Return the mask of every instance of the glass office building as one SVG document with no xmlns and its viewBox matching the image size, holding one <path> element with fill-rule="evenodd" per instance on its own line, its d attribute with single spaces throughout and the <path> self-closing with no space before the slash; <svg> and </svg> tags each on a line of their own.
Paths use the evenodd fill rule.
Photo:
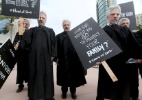
<svg viewBox="0 0 142 100">
<path fill-rule="evenodd" d="M 142 25 L 142 14 L 136 14 L 136 22 L 137 26 L 140 25 Z"/>
</svg>

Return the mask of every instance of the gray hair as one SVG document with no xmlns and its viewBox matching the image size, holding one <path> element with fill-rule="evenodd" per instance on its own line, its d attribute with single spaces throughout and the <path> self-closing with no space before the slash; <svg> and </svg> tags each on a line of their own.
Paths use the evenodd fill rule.
<svg viewBox="0 0 142 100">
<path fill-rule="evenodd" d="M 44 14 L 46 19 L 47 19 L 47 16 L 45 12 L 43 11 L 41 11 L 40 14 Z"/>
<path fill-rule="evenodd" d="M 128 22 L 130 26 L 130 22 L 129 18 L 121 18 L 118 23 L 118 25 L 121 25 L 123 21 L 128 21 Z"/>
<path fill-rule="evenodd" d="M 110 14 L 112 10 L 117 9 L 120 11 L 120 15 L 121 13 L 121 7 L 118 5 L 113 5 L 109 7 L 106 13 L 107 18 Z"/>
<path fill-rule="evenodd" d="M 64 21 L 63 19 L 62 25 L 64 25 L 64 22 L 69 22 L 71 24 L 70 20 L 66 19 Z"/>
<path fill-rule="evenodd" d="M 28 24 L 30 24 L 29 20 L 25 18 L 24 17 L 24 21 L 28 22 Z"/>
</svg>

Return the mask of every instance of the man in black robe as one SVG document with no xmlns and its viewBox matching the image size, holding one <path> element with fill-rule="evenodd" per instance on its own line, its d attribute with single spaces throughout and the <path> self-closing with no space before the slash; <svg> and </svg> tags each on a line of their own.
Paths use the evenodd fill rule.
<svg viewBox="0 0 142 100">
<path fill-rule="evenodd" d="M 130 77 L 129 75 L 130 79 L 130 94 L 131 100 L 140 100 L 138 99 L 139 97 L 139 87 L 138 89 L 139 85 L 139 75 L 138 70 L 142 71 L 141 70 L 142 65 L 141 62 L 142 64 L 142 59 L 131 58 L 127 61 L 126 65 L 130 70 L 129 69 L 130 73 Z M 118 23 L 118 25 L 125 26 L 123 27 L 128 27 L 129 29 L 130 21 L 128 18 L 121 18 Z M 134 37 L 135 37 L 138 42 L 139 45 L 141 45 L 141 43 L 139 43 L 139 37 L 138 39 L 139 35 L 139 31 L 137 32 L 133 32 Z M 142 38 L 142 37 L 140 38 L 141 40 Z"/>
<path fill-rule="evenodd" d="M 19 46 L 20 47 L 16 47 L 16 43 L 22 39 L 23 37 L 23 35 L 19 35 L 19 32 L 17 32 L 13 42 L 14 48 L 16 49 L 17 59 L 17 75 L 16 84 L 20 84 L 18 86 L 18 88 L 16 92 L 18 93 L 22 91 L 24 86 L 23 82 L 25 81 L 26 84 L 28 81 L 28 76 L 29 78 L 28 73 L 28 49 L 23 49 Z M 25 34 L 28 30 L 30 26 L 30 24 L 28 20 L 26 19 L 25 18 L 23 23 L 22 20 L 19 20 L 18 22 L 18 26 L 20 27 L 22 23 L 24 28 L 25 28 L 25 32 L 22 34 Z"/>
<path fill-rule="evenodd" d="M 57 40 L 57 62 L 58 60 L 57 65 L 57 85 L 61 86 L 62 93 L 61 97 L 63 98 L 61 99 L 66 99 L 67 95 L 66 96 L 68 89 L 69 86 L 70 88 L 71 96 L 74 100 L 75 99 L 77 98 L 76 91 L 76 87 L 78 87 L 82 85 L 86 84 L 86 81 L 84 73 L 84 69 L 75 50 L 68 35 L 67 34 L 67 33 L 70 29 L 70 21 L 66 20 L 63 21 L 63 26 L 64 32 L 61 33 L 56 36 Z"/>
<path fill-rule="evenodd" d="M 106 61 L 118 79 L 118 81 L 117 82 L 113 82 L 102 65 L 99 68 L 99 74 L 98 85 L 97 96 L 96 100 L 104 100 L 104 98 L 108 98 L 112 100 L 130 100 L 130 81 L 129 77 L 130 73 L 129 72 L 129 68 L 126 67 L 126 62 L 130 57 L 135 58 L 140 58 L 142 57 L 141 50 L 133 36 L 130 30 L 126 27 L 122 27 L 116 24 L 117 23 L 121 13 L 121 9 L 120 6 L 116 5 L 108 8 L 107 16 L 108 24 L 108 25 L 104 27 L 104 30 L 112 39 L 120 48 L 123 52 L 107 60 Z"/>
<path fill-rule="evenodd" d="M 135 37 L 137 41 L 141 48 L 142 48 L 142 29 L 140 29 L 140 30 L 135 33 L 137 34 L 134 34 Z M 141 76 L 142 79 L 142 63 L 141 66 L 139 68 L 139 72 Z"/>
<path fill-rule="evenodd" d="M 45 26 L 47 16 L 46 15 L 44 12 L 40 12 L 40 16 L 38 22 L 39 27 L 34 27 L 29 30 L 28 32 L 29 33 L 25 35 L 23 40 L 21 42 L 20 40 L 20 45 L 24 48 L 29 48 L 29 77 L 28 90 L 28 94 L 29 100 L 54 100 L 54 89 L 53 72 L 53 59 L 56 55 L 56 41 L 55 34 L 52 28 L 49 28 Z"/>
</svg>

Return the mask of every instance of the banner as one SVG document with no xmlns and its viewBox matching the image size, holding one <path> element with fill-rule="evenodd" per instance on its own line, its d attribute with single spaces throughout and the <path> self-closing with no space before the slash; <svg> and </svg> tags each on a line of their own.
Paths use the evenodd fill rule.
<svg viewBox="0 0 142 100">
<path fill-rule="evenodd" d="M 118 53 L 123 52 L 120 49 L 112 40 L 98 25 L 93 18 L 90 18 L 84 22 L 73 29 L 69 32 L 68 33 L 69 36 L 73 44 L 74 48 L 75 48 L 84 68 L 87 69 L 95 65 L 97 63 L 95 62 L 100 62 L 108 59 L 114 56 L 115 55 L 120 54 Z"/>
</svg>

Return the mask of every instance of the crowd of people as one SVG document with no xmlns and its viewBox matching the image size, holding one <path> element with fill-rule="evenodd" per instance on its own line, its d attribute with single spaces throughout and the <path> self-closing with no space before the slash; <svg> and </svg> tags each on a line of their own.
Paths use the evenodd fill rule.
<svg viewBox="0 0 142 100">
<path fill-rule="evenodd" d="M 76 88 L 83 85 L 87 83 L 85 77 L 87 71 L 83 67 L 79 58 L 67 33 L 70 31 L 71 23 L 69 20 L 63 20 L 62 26 L 64 31 L 56 35 L 53 29 L 45 26 L 46 21 L 47 17 L 46 13 L 40 11 L 40 16 L 37 21 L 39 26 L 35 27 L 29 28 L 30 24 L 26 18 L 23 22 L 19 21 L 18 24 L 19 27 L 23 25 L 25 29 L 22 35 L 17 32 L 13 44 L 16 51 L 17 59 L 17 79 L 16 84 L 19 84 L 16 92 L 18 93 L 22 91 L 24 86 L 22 82 L 27 82 L 28 88 L 28 94 L 29 100 L 54 100 L 54 91 L 53 70 L 53 60 L 57 65 L 57 85 L 61 86 L 61 98 L 66 100 L 67 96 L 68 87 L 70 91 L 72 99 L 77 99 Z M 119 5 L 109 6 L 107 13 L 107 17 L 108 23 L 103 29 L 111 38 L 118 46 L 122 51 L 121 53 L 107 60 L 106 61 L 110 67 L 117 77 L 119 81 L 113 82 L 104 68 L 101 63 L 98 62 L 99 68 L 97 94 L 96 100 L 104 100 L 105 98 L 113 100 L 139 100 L 139 94 L 138 83 L 139 85 L 138 77 L 139 71 L 142 75 L 142 51 L 141 53 L 142 45 L 142 30 L 137 32 L 133 32 L 129 29 L 130 21 L 126 18 L 119 20 L 121 13 L 121 9 Z"/>
</svg>

